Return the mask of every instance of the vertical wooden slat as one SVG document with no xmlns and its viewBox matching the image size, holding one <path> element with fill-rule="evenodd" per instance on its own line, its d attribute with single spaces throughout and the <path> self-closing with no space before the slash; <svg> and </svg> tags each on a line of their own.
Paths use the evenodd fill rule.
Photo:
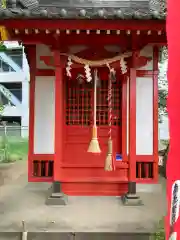
<svg viewBox="0 0 180 240">
<path fill-rule="evenodd" d="M 142 164 L 140 163 L 137 164 L 138 172 L 138 176 L 141 180 L 142 176 Z"/>
<path fill-rule="evenodd" d="M 149 163 L 145 163 L 144 165 L 145 171 L 145 178 L 149 178 L 149 171 L 150 167 Z"/>
<path fill-rule="evenodd" d="M 45 161 L 45 177 L 48 177 L 49 167 L 49 161 Z"/>
</svg>

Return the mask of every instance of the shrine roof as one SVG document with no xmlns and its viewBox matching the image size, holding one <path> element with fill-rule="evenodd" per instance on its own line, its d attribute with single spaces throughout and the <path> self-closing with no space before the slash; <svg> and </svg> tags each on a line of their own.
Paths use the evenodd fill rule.
<svg viewBox="0 0 180 240">
<path fill-rule="evenodd" d="M 7 4 L 6 9 L 0 6 L 0 19 L 51 19 L 115 19 L 166 19 L 166 0 L 38 0 L 6 0 Z"/>
</svg>

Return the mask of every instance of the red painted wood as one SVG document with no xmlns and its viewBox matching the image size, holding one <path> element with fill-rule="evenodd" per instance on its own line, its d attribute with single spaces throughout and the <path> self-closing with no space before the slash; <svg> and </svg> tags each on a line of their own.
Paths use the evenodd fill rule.
<svg viewBox="0 0 180 240">
<path fill-rule="evenodd" d="M 84 164 L 88 163 L 93 166 L 100 163 L 103 167 L 107 152 L 107 144 L 109 127 L 106 126 L 98 127 L 98 137 L 102 152 L 101 154 L 95 154 L 87 153 L 87 149 L 91 138 L 91 130 L 90 126 L 84 127 L 78 126 L 80 127 L 67 126 L 66 129 L 66 139 L 64 149 L 64 157 L 63 161 L 64 163 L 73 164 Z M 121 136 L 121 131 L 120 127 L 113 127 L 112 132 L 113 144 L 114 152 L 121 153 L 121 143 L 119 135 Z"/>
<path fill-rule="evenodd" d="M 35 72 L 36 76 L 55 76 L 55 70 L 53 69 L 36 69 L 36 74 Z"/>
<path fill-rule="evenodd" d="M 134 181 L 136 178 L 136 137 L 136 69 L 132 68 L 130 70 L 129 89 L 129 181 Z"/>
<path fill-rule="evenodd" d="M 12 40 L 17 41 L 21 41 L 27 45 L 38 44 L 54 45 L 55 44 L 57 40 L 55 40 L 54 36 L 56 36 L 58 40 L 59 38 L 59 43 L 61 44 L 61 48 L 60 48 L 62 52 L 67 52 L 66 49 L 67 48 L 72 45 L 84 45 L 84 43 L 89 46 L 98 47 L 96 46 L 102 47 L 102 42 L 106 45 L 116 45 L 121 46 L 121 50 L 122 52 L 128 50 L 126 49 L 131 49 L 131 36 L 122 31 L 120 35 L 116 35 L 115 32 L 112 34 L 108 35 L 102 32 L 99 36 L 95 33 L 91 33 L 90 35 L 85 34 L 87 33 L 82 33 L 78 35 L 74 33 L 67 35 L 64 33 L 60 33 L 61 37 L 57 36 L 55 32 L 55 31 L 48 35 L 43 32 L 37 35 L 38 34 L 25 34 L 23 30 L 21 30 L 20 34 L 16 35 L 16 34 L 11 35 Z M 142 48 L 148 44 L 155 45 L 163 46 L 166 45 L 166 36 L 165 34 L 159 35 L 157 35 L 157 31 L 151 35 L 147 35 L 147 31 L 146 30 L 143 34 L 141 31 L 141 35 L 139 37 L 139 42 L 138 47 Z"/>
<path fill-rule="evenodd" d="M 54 53 L 55 71 L 55 132 L 54 149 L 55 153 L 54 158 L 54 181 L 59 181 L 59 180 L 61 176 L 61 167 L 63 159 L 63 117 L 64 113 L 63 104 L 64 100 L 63 85 L 63 74 L 61 65 L 61 61 L 59 51 L 58 49 L 54 49 Z"/>
<path fill-rule="evenodd" d="M 33 160 L 43 161 L 44 160 L 54 160 L 54 154 L 33 154 Z"/>
<path fill-rule="evenodd" d="M 64 163 L 63 162 L 62 167 L 67 168 L 99 168 L 103 169 L 104 167 L 104 163 L 100 162 L 102 163 L 97 162 L 92 165 L 91 162 L 86 162 L 88 163 L 78 163 L 80 164 L 74 163 Z M 116 168 L 121 168 L 123 169 L 126 168 L 124 169 L 128 168 L 128 163 L 124 162 L 125 161 L 121 161 L 116 163 Z"/>
<path fill-rule="evenodd" d="M 148 179 L 137 179 L 136 181 L 137 185 L 138 183 L 143 184 L 157 184 L 157 181 L 154 179 L 150 179 L 152 178 Z"/>
<path fill-rule="evenodd" d="M 154 162 L 154 155 L 136 155 L 136 162 Z"/>
<path fill-rule="evenodd" d="M 158 180 L 158 158 L 159 160 L 158 151 L 158 73 L 158 65 L 159 55 L 159 51 L 158 47 L 154 47 L 153 50 L 153 72 L 154 70 L 153 79 L 153 147 L 154 165 L 154 178 L 157 182 Z"/>
<path fill-rule="evenodd" d="M 93 165 L 97 163 L 101 163 L 103 165 L 106 157 L 107 149 L 108 132 L 109 130 L 108 124 L 102 125 L 98 127 L 98 134 L 101 147 L 103 149 L 101 154 L 97 155 L 92 154 L 87 152 L 88 145 L 91 139 L 91 126 L 89 125 L 86 126 L 78 125 L 75 121 L 74 125 L 66 125 L 66 133 L 64 157 L 64 162 L 73 163 L 77 164 L 82 162 L 85 163 L 90 163 Z M 112 126 L 112 136 L 114 140 L 114 150 L 121 154 L 121 130 L 120 132 L 121 127 L 117 126 Z M 107 96 L 103 89 L 99 88 L 99 93 L 101 90 L 103 95 L 98 95 L 100 100 L 102 96 L 102 102 L 99 102 L 98 105 L 99 106 L 107 107 L 107 103 L 106 100 Z M 93 93 L 91 88 L 89 91 L 90 102 L 93 98 Z M 102 78 L 101 72 L 102 74 L 106 69 L 99 71 L 100 80 Z M 118 83 L 117 87 L 122 85 L 118 77 Z M 104 80 L 108 80 L 108 70 L 107 73 Z M 119 93 L 116 97 L 121 96 L 121 88 Z M 113 115 L 113 119 L 120 116 Z M 120 106 L 121 99 L 118 99 L 119 104 Z M 70 91 L 74 94 L 75 89 Z M 65 82 L 70 81 L 74 81 L 67 79 Z M 73 84 L 77 85 L 77 81 Z M 98 116 L 97 118 L 98 122 L 99 120 Z M 83 93 L 86 94 L 86 91 Z M 86 95 L 82 95 L 82 97 L 84 96 Z M 105 116 L 104 114 L 103 120 Z M 86 98 L 87 102 L 87 95 Z M 74 158 L 71 157 L 74 156 Z M 121 75 L 116 75 L 119 76 Z"/>
<path fill-rule="evenodd" d="M 97 161 L 95 165 L 94 163 L 92 166 L 91 162 L 81 163 L 80 164 L 74 163 L 69 163 L 63 162 L 62 165 L 62 167 L 67 167 L 84 168 L 88 167 L 95 168 L 103 168 L 104 166 L 104 164 L 102 164 L 98 162 Z M 32 159 L 35 160 L 41 161 L 46 160 L 54 160 L 54 154 L 32 154 Z M 154 155 L 136 155 L 136 162 L 153 162 L 154 160 Z M 119 166 L 121 168 L 128 168 L 128 162 L 124 161 L 119 161 L 121 162 L 117 162 L 116 164 L 117 168 Z M 123 157 L 127 158 L 127 155 L 126 155 Z"/>
<path fill-rule="evenodd" d="M 153 77 L 154 74 L 158 74 L 158 71 L 148 70 L 136 70 L 136 76 L 139 77 Z M 55 76 L 55 70 L 53 69 L 36 69 L 36 76 Z M 81 69 L 83 68 L 80 68 L 76 69 L 72 69 L 72 74 L 76 75 L 76 74 L 80 72 L 82 73 L 85 72 Z M 100 73 L 102 74 L 101 77 L 102 79 L 107 78 L 105 77 L 106 73 Z M 120 70 L 118 69 L 117 70 L 119 75 Z"/>
<path fill-rule="evenodd" d="M 128 76 L 126 75 L 123 76 L 122 87 L 122 156 L 124 161 L 125 161 L 127 154 L 127 90 L 128 90 L 127 88 L 127 84 Z"/>
<path fill-rule="evenodd" d="M 115 196 L 121 196 L 127 193 L 128 188 L 128 184 L 126 183 L 118 182 L 120 183 L 113 183 L 115 182 L 110 183 L 104 182 L 106 183 L 97 183 L 99 182 L 87 183 L 85 182 L 84 184 L 80 183 L 73 182 L 71 183 L 64 183 L 62 187 L 62 191 L 66 194 L 73 196 Z"/>
<path fill-rule="evenodd" d="M 54 181 L 53 177 L 37 177 L 29 176 L 28 181 L 31 182 L 47 182 L 52 183 Z"/>
<path fill-rule="evenodd" d="M 154 74 L 158 74 L 158 71 L 148 70 L 136 70 L 136 76 L 139 77 L 153 77 Z"/>
<path fill-rule="evenodd" d="M 111 195 L 116 195 L 117 193 L 122 194 L 124 193 L 122 187 L 122 183 L 128 182 L 128 178 L 125 176 L 128 176 L 128 166 L 129 162 L 125 162 L 124 160 L 116 163 L 116 172 L 106 172 L 102 169 L 104 169 L 104 164 L 102 161 L 101 163 L 97 162 L 92 164 L 91 162 L 75 163 L 77 162 L 69 163 L 64 161 L 61 166 L 62 167 L 61 172 L 61 177 L 60 179 L 65 190 L 68 195 L 75 195 L 106 195 L 107 191 L 111 191 Z M 46 160 L 54 160 L 54 154 L 33 154 L 32 157 L 33 160 L 43 161 Z M 153 162 L 155 156 L 151 155 L 136 155 L 136 162 Z M 35 182 L 53 182 L 53 177 L 36 177 L 30 176 L 28 181 Z M 100 190 L 99 192 L 95 192 L 88 188 L 91 184 L 95 184 L 99 185 L 100 183 L 103 188 L 107 187 L 107 183 L 111 183 L 108 188 L 110 189 L 105 189 L 104 193 Z M 136 179 L 136 182 L 141 183 L 155 183 L 154 179 Z M 119 186 L 119 192 L 113 192 L 112 189 L 114 184 Z M 86 186 L 86 190 L 82 191 L 82 186 L 80 185 Z M 76 190 L 73 186 L 77 186 Z M 66 188 L 68 183 L 68 190 Z M 71 185 L 72 189 L 69 189 Z M 126 190 L 127 192 L 127 187 Z"/>
<path fill-rule="evenodd" d="M 1 19 L 0 24 L 5 26 L 8 28 L 13 28 L 24 29 L 24 27 L 33 29 L 37 28 L 38 29 L 54 29 L 67 30 L 65 29 L 74 30 L 78 29 L 81 30 L 90 30 L 88 29 L 95 30 L 99 29 L 102 30 L 107 30 L 111 29 L 116 30 L 156 30 L 165 30 L 165 21 L 163 20 L 126 20 L 127 21 L 121 20 L 90 20 L 92 21 L 86 20 L 66 20 L 60 19 L 62 20 L 55 19 L 57 20 L 53 20 L 47 19 L 49 20 L 42 19 L 44 20 L 28 19 L 23 21 L 24 24 L 22 24 L 22 20 L 18 19 L 8 19 L 8 21 L 4 21 L 2 20 Z"/>
<path fill-rule="evenodd" d="M 34 124 L 35 118 L 34 114 L 35 102 L 35 80 L 36 62 L 36 46 L 26 47 L 28 61 L 30 65 L 30 85 L 29 104 L 29 137 L 28 156 L 28 179 L 30 182 L 32 175 L 33 170 L 32 166 L 34 149 Z"/>
<path fill-rule="evenodd" d="M 133 181 L 136 179 L 136 161 L 150 162 L 154 160 L 153 156 L 136 156 L 136 144 L 134 140 L 136 137 L 136 76 L 152 76 L 152 71 L 146 71 L 138 70 L 136 75 L 136 69 L 130 69 L 130 109 L 131 109 L 129 118 L 130 120 L 130 142 L 129 157 L 126 153 L 126 138 L 127 137 L 122 138 L 122 132 L 126 137 L 127 132 L 125 118 L 122 122 L 122 127 L 114 127 L 113 136 L 115 152 L 116 151 L 122 152 L 123 158 L 123 162 L 116 162 L 116 167 L 117 171 L 108 173 L 104 171 L 103 167 L 107 149 L 107 137 L 108 127 L 99 127 L 98 130 L 100 143 L 102 150 L 102 155 L 95 155 L 87 153 L 87 148 L 91 137 L 90 130 L 90 126 L 84 127 L 68 126 L 64 128 L 64 124 L 65 108 L 62 103 L 65 101 L 64 88 L 62 81 L 62 77 L 64 82 L 70 81 L 68 79 L 64 79 L 62 70 L 65 66 L 65 58 L 58 56 L 60 50 L 54 50 L 54 56 L 55 62 L 45 55 L 45 60 L 48 65 L 56 66 L 56 70 L 44 70 L 36 69 L 35 76 L 50 76 L 55 75 L 56 79 L 55 84 L 55 134 L 55 154 L 46 155 L 36 154 L 30 157 L 35 160 L 54 160 L 54 178 L 50 177 L 48 178 L 44 177 L 40 178 L 34 177 L 30 177 L 30 180 L 35 181 L 50 181 L 57 180 L 62 182 L 62 187 L 64 192 L 70 195 L 120 195 L 127 192 L 127 184 L 128 180 Z M 127 117 L 127 108 L 125 107 L 127 103 L 127 86 L 126 81 L 122 79 L 122 115 Z M 147 57 L 136 57 L 136 51 L 133 56 L 133 66 L 139 67 L 144 66 L 147 62 Z M 101 67 L 101 79 L 106 80 L 107 78 L 107 71 Z M 73 78 L 80 70 L 79 65 L 78 68 L 72 70 Z M 122 77 L 117 70 L 117 76 Z M 148 182 L 152 181 L 152 179 L 146 179 Z M 130 174 L 128 179 L 128 169 Z M 138 181 L 145 181 L 141 179 Z M 87 50 L 87 56 L 89 53 Z M 130 63 L 129 67 L 132 66 Z M 117 67 L 119 68 L 119 63 Z"/>
<path fill-rule="evenodd" d="M 110 181 L 112 182 L 117 181 L 122 182 L 120 181 L 127 182 L 128 178 L 128 169 L 126 168 L 120 168 L 118 169 L 114 172 L 107 172 L 102 168 L 93 168 L 90 167 L 86 168 L 64 168 L 62 172 L 61 182 L 102 182 L 102 183 Z"/>
</svg>

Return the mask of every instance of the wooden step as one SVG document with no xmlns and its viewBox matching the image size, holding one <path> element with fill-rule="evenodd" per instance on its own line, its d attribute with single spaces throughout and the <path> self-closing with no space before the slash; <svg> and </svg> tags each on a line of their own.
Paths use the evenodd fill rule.
<svg viewBox="0 0 180 240">
<path fill-rule="evenodd" d="M 128 182 L 128 177 L 127 179 L 124 175 L 124 177 L 65 177 L 60 179 L 60 182 L 75 183 L 124 183 Z"/>
<path fill-rule="evenodd" d="M 102 182 L 102 180 L 98 182 L 63 182 L 62 185 L 62 189 L 63 193 L 68 195 L 75 196 L 121 196 L 128 192 L 128 182 Z"/>
</svg>

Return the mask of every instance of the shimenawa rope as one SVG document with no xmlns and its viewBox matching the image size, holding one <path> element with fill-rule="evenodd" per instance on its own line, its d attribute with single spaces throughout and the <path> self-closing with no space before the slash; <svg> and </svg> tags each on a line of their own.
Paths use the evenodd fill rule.
<svg viewBox="0 0 180 240">
<path fill-rule="evenodd" d="M 119 61 L 123 58 L 126 58 L 132 55 L 132 53 L 130 52 L 128 52 L 114 57 L 113 58 L 109 58 L 100 60 L 90 60 L 81 58 L 74 55 L 73 54 L 61 53 L 59 54 L 66 56 L 70 58 L 75 62 L 83 65 L 87 65 L 91 67 L 95 67 L 112 64 L 114 62 Z"/>
</svg>

